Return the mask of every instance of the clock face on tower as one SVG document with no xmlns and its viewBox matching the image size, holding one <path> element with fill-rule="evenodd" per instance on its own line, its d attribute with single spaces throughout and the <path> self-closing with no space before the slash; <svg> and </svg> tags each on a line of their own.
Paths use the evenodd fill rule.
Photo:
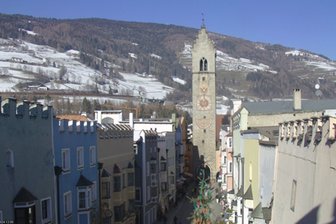
<svg viewBox="0 0 336 224">
<path fill-rule="evenodd" d="M 199 96 L 197 100 L 197 108 L 200 110 L 209 110 L 211 109 L 211 105 L 210 98 L 208 96 L 202 95 L 204 96 Z"/>
</svg>

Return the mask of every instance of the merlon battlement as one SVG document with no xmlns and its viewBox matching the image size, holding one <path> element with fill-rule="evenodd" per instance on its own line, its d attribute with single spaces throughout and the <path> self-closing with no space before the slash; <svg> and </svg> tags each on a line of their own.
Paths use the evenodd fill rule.
<svg viewBox="0 0 336 224">
<path fill-rule="evenodd" d="M 28 101 L 19 102 L 14 98 L 8 98 L 4 100 L 1 101 L 1 96 L 0 99 L 1 104 L 0 111 L 0 115 L 8 117 L 14 117 L 36 119 L 38 118 L 49 119 L 53 117 L 53 110 L 51 106 L 44 106 L 43 108 L 43 105 L 37 102 L 36 103 L 32 103 Z"/>
<path fill-rule="evenodd" d="M 95 133 L 96 131 L 96 122 L 92 121 L 84 121 L 70 120 L 55 118 L 58 119 L 58 130 L 61 132 L 83 133 Z"/>
</svg>

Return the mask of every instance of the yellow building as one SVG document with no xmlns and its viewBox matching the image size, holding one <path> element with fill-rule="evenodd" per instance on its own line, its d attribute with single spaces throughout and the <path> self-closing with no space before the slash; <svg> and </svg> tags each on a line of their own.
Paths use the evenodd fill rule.
<svg viewBox="0 0 336 224">
<path fill-rule="evenodd" d="M 98 124 L 98 138 L 97 142 L 98 148 L 98 160 L 103 164 L 103 168 L 101 172 L 100 187 L 101 185 L 101 211 L 102 223 L 129 224 L 134 224 L 136 218 L 134 206 L 135 194 L 134 158 L 133 143 L 133 130 L 129 125 L 109 124 Z"/>
</svg>

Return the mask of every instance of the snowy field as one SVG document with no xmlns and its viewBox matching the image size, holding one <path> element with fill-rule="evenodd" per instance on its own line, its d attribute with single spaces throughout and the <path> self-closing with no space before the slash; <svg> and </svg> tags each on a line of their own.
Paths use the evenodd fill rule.
<svg viewBox="0 0 336 224">
<path fill-rule="evenodd" d="M 116 94 L 121 94 L 130 93 L 136 96 L 140 96 L 151 99 L 163 99 L 170 92 L 174 90 L 171 87 L 164 85 L 156 79 L 150 75 L 141 77 L 137 74 L 131 74 L 123 73 L 124 80 L 113 80 L 99 72 L 83 64 L 79 60 L 80 52 L 73 49 L 66 52 L 60 52 L 50 46 L 38 45 L 23 41 L 15 40 L 0 39 L 0 91 L 16 91 L 15 86 L 20 83 L 26 83 L 31 82 L 38 83 L 52 90 L 75 90 L 84 91 L 97 90 L 102 93 L 108 93 L 112 88 Z M 150 57 L 160 60 L 161 56 L 152 53 Z M 62 78 L 60 82 L 60 71 L 65 68 L 66 71 Z M 105 63 L 112 68 L 116 68 L 120 66 L 113 64 Z M 130 57 L 136 59 L 137 55 L 130 53 Z M 43 84 L 40 77 L 44 78 Z"/>
</svg>

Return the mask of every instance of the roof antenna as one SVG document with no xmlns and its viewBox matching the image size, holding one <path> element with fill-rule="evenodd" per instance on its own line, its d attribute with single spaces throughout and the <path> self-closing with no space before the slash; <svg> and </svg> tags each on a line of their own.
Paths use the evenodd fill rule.
<svg viewBox="0 0 336 224">
<path fill-rule="evenodd" d="M 205 28 L 205 22 L 204 13 L 201 13 L 202 17 L 202 24 L 201 28 Z"/>
</svg>

